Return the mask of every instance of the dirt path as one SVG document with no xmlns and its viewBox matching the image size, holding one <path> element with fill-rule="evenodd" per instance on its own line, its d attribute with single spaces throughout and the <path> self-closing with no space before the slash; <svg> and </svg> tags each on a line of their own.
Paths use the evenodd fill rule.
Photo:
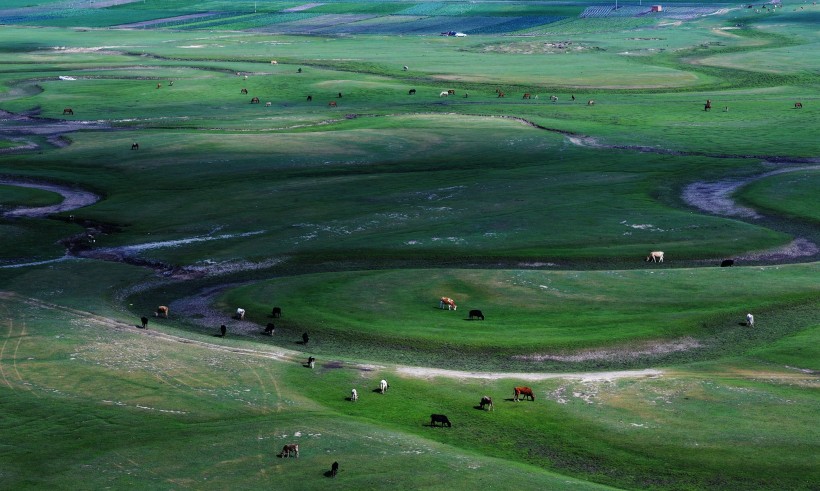
<svg viewBox="0 0 820 491">
<path fill-rule="evenodd" d="M 8 179 L 0 178 L 0 184 L 38 189 L 53 192 L 63 196 L 63 201 L 55 205 L 40 207 L 21 207 L 5 212 L 4 216 L 13 217 L 42 218 L 54 213 L 69 211 L 91 205 L 99 201 L 100 197 L 90 192 L 77 188 L 72 188 L 65 186 L 55 184 L 43 183 L 39 183 L 14 179 Z"/>
</svg>

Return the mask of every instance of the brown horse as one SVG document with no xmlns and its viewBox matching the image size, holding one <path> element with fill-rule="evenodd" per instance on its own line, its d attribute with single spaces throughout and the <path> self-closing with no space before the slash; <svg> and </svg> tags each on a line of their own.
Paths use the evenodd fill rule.
<svg viewBox="0 0 820 491">
<path fill-rule="evenodd" d="M 527 387 L 514 387 L 514 396 L 513 401 L 518 402 L 522 396 L 525 400 L 528 396 L 532 401 L 536 400 L 534 394 L 531 388 Z"/>
<path fill-rule="evenodd" d="M 63 113 L 63 115 L 69 114 L 67 115 L 74 115 L 73 109 L 71 108 L 64 108 Z"/>
<path fill-rule="evenodd" d="M 287 444 L 283 446 L 282 452 L 278 456 L 283 458 L 287 458 L 294 454 L 297 459 L 299 456 L 299 444 Z"/>
</svg>

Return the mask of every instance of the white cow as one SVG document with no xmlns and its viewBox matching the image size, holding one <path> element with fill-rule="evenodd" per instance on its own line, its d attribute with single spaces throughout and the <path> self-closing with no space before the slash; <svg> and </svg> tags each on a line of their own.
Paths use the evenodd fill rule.
<svg viewBox="0 0 820 491">
<path fill-rule="evenodd" d="M 380 382 L 379 387 L 381 393 L 384 394 L 387 389 L 388 387 L 389 389 L 389 385 L 386 380 L 382 379 Z"/>
<path fill-rule="evenodd" d="M 449 94 L 449 92 L 447 91 L 443 91 L 441 92 L 439 97 L 447 97 Z"/>
<path fill-rule="evenodd" d="M 748 313 L 746 317 L 748 327 L 754 327 L 754 316 L 750 313 Z"/>
<path fill-rule="evenodd" d="M 237 308 L 236 313 L 236 318 L 240 320 L 243 320 L 246 312 L 245 309 L 241 308 Z"/>
<path fill-rule="evenodd" d="M 354 387 L 351 392 L 351 401 L 355 402 L 356 401 L 358 400 L 358 394 L 356 389 Z"/>
<path fill-rule="evenodd" d="M 651 252 L 650 252 L 646 259 L 647 262 L 651 261 L 654 262 L 661 262 L 661 264 L 664 260 L 664 252 L 662 251 L 653 251 Z"/>
</svg>

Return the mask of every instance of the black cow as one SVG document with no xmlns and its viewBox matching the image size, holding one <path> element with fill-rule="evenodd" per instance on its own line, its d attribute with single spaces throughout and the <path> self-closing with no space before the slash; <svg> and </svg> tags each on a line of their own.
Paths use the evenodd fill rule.
<svg viewBox="0 0 820 491">
<path fill-rule="evenodd" d="M 311 356 L 308 359 L 307 366 L 312 369 L 315 367 L 315 357 Z"/>
<path fill-rule="evenodd" d="M 408 92 L 409 95 L 415 95 L 416 93 L 416 89 L 410 89 Z"/>
<path fill-rule="evenodd" d="M 148 320 L 148 318 L 144 316 L 142 317 L 141 318 L 142 327 L 143 329 L 147 328 Z"/>
<path fill-rule="evenodd" d="M 726 259 L 721 262 L 720 267 L 730 267 L 734 265 L 734 260 L 730 259 Z"/>
<path fill-rule="evenodd" d="M 280 307 L 273 307 L 271 314 L 273 318 L 280 318 L 282 312 Z"/>
<path fill-rule="evenodd" d="M 306 332 L 302 334 L 303 344 L 308 344 L 309 340 L 308 332 L 307 334 Z"/>
<path fill-rule="evenodd" d="M 446 415 L 440 414 L 431 414 L 431 421 L 430 426 L 437 426 L 436 423 L 441 423 L 442 427 L 446 425 L 447 427 L 451 427 L 451 423 Z"/>
<path fill-rule="evenodd" d="M 469 313 L 469 318 L 470 320 L 477 319 L 484 320 L 484 316 L 481 310 L 470 310 Z"/>
<path fill-rule="evenodd" d="M 273 335 L 274 334 L 275 326 L 273 323 L 268 323 L 265 328 L 264 333 L 269 335 Z"/>
<path fill-rule="evenodd" d="M 226 334 L 227 330 L 226 324 L 225 326 L 224 324 L 220 326 L 220 333 L 223 338 Z"/>
</svg>

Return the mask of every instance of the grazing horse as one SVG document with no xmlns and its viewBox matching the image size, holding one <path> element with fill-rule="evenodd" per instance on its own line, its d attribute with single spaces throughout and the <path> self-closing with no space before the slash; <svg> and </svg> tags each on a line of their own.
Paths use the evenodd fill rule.
<svg viewBox="0 0 820 491">
<path fill-rule="evenodd" d="M 651 251 L 644 261 L 649 262 L 649 261 L 653 262 L 661 262 L 661 264 L 664 260 L 664 252 L 662 251 Z"/>
<path fill-rule="evenodd" d="M 802 109 L 803 106 L 801 102 L 795 102 L 794 107 L 794 108 L 798 109 Z"/>
<path fill-rule="evenodd" d="M 705 104 L 704 109 L 705 111 L 709 111 L 712 107 L 711 102 L 712 101 L 707 99 L 706 103 Z"/>
<path fill-rule="evenodd" d="M 487 405 L 489 411 L 490 410 L 494 410 L 494 406 L 491 397 L 487 396 L 482 396 L 480 403 L 480 407 L 483 411 Z"/>
<path fill-rule="evenodd" d="M 310 356 L 307 363 L 308 367 L 312 369 L 316 366 L 315 365 L 316 358 L 312 356 Z"/>
<path fill-rule="evenodd" d="M 531 94 L 529 93 L 524 93 L 522 99 L 531 99 Z"/>
<path fill-rule="evenodd" d="M 416 89 L 411 89 L 408 91 L 408 95 L 415 95 L 416 93 Z"/>
<path fill-rule="evenodd" d="M 469 312 L 469 316 L 468 316 L 470 320 L 477 319 L 484 320 L 484 316 L 481 310 L 470 310 Z"/>
<path fill-rule="evenodd" d="M 335 478 L 338 472 L 339 468 L 339 463 L 336 461 L 334 461 L 331 467 L 331 469 L 330 473 L 331 477 Z"/>
<path fill-rule="evenodd" d="M 457 307 L 454 300 L 452 298 L 446 297 L 441 297 L 440 299 L 440 303 L 439 308 L 444 309 L 446 304 L 448 310 L 457 310 Z"/>
<path fill-rule="evenodd" d="M 248 90 L 246 88 L 242 88 L 240 91 L 241 94 L 246 95 L 248 94 Z"/>
<path fill-rule="evenodd" d="M 282 311 L 280 307 L 273 307 L 271 314 L 273 318 L 281 318 Z"/>
<path fill-rule="evenodd" d="M 588 100 L 588 101 L 587 105 L 590 106 L 595 104 L 595 101 L 593 100 Z"/>
<path fill-rule="evenodd" d="M 147 328 L 148 320 L 148 318 L 144 316 L 142 317 L 141 318 L 142 328 L 145 329 Z"/>
<path fill-rule="evenodd" d="M 312 100 L 312 95 L 308 95 L 306 100 L 309 102 L 313 101 Z"/>
<path fill-rule="evenodd" d="M 337 105 L 336 101 L 330 101 L 328 104 L 329 107 L 337 107 Z"/>
<path fill-rule="evenodd" d="M 69 114 L 67 115 L 74 115 L 73 109 L 71 108 L 64 108 L 63 113 L 63 115 Z"/>
<path fill-rule="evenodd" d="M 514 387 L 514 396 L 513 400 L 518 403 L 523 396 L 525 401 L 528 396 L 533 402 L 535 400 L 535 396 L 531 388 L 527 387 Z"/>
<path fill-rule="evenodd" d="M 166 306 L 158 306 L 155 312 L 155 317 L 157 317 L 161 316 L 165 318 L 168 318 L 169 312 L 169 308 Z"/>
<path fill-rule="evenodd" d="M 730 267 L 734 265 L 734 260 L 730 259 L 726 259 L 721 262 L 720 267 Z"/>
<path fill-rule="evenodd" d="M 351 390 L 351 395 L 350 399 L 353 403 L 354 402 L 358 400 L 358 393 L 356 389 L 355 388 Z"/>
<path fill-rule="evenodd" d="M 253 97 L 250 102 L 252 104 L 259 104 L 260 101 L 258 97 Z"/>
<path fill-rule="evenodd" d="M 381 394 L 384 394 L 389 387 L 389 385 L 387 381 L 383 379 L 382 379 L 379 384 L 379 389 Z"/>
<path fill-rule="evenodd" d="M 283 446 L 282 452 L 278 456 L 282 458 L 287 458 L 294 454 L 297 459 L 299 456 L 299 444 L 287 444 Z"/>
<path fill-rule="evenodd" d="M 448 427 L 452 427 L 451 423 L 446 415 L 440 414 L 431 414 L 431 420 L 430 427 L 437 426 L 436 423 L 441 423 L 442 427 L 446 425 Z"/>
<path fill-rule="evenodd" d="M 442 93 L 441 91 L 439 97 L 447 97 L 449 94 L 450 93 L 446 91 L 442 91 Z"/>
<path fill-rule="evenodd" d="M 132 143 L 131 150 L 139 150 L 139 144 L 137 142 L 133 142 L 135 143 Z"/>
<path fill-rule="evenodd" d="M 237 308 L 235 317 L 239 320 L 244 320 L 245 314 L 246 313 L 245 309 L 241 308 Z"/>
<path fill-rule="evenodd" d="M 754 316 L 750 313 L 748 313 L 746 317 L 748 327 L 754 327 Z"/>
</svg>

